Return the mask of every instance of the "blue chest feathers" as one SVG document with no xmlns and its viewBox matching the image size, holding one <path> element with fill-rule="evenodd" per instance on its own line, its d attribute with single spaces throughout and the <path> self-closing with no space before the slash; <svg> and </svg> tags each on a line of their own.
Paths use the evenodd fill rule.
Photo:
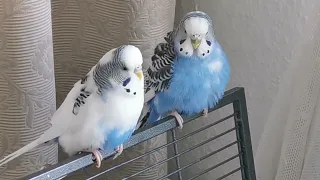
<svg viewBox="0 0 320 180">
<path fill-rule="evenodd" d="M 125 132 L 122 132 L 117 129 L 115 129 L 106 133 L 105 134 L 107 138 L 104 143 L 103 148 L 104 150 L 109 151 L 113 151 L 114 149 L 115 148 L 121 144 L 122 144 L 128 140 L 131 136 L 134 131 L 134 126 L 133 128 Z"/>
<path fill-rule="evenodd" d="M 218 44 L 211 55 L 201 59 L 197 57 L 178 57 L 173 66 L 173 75 L 171 79 L 169 88 L 164 92 L 159 93 L 153 100 L 153 106 L 159 114 L 167 113 L 169 111 L 176 110 L 181 113 L 188 114 L 199 113 L 205 108 L 212 108 L 222 97 L 229 80 L 230 67 L 227 59 L 224 53 Z"/>
</svg>

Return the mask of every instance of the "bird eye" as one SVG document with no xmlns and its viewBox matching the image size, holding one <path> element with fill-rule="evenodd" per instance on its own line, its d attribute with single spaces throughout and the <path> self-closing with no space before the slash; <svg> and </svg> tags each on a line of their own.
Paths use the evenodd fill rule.
<svg viewBox="0 0 320 180">
<path fill-rule="evenodd" d="M 184 43 L 186 39 L 182 39 L 181 41 L 180 39 L 180 44 L 183 44 Z"/>
<path fill-rule="evenodd" d="M 186 33 L 187 33 L 185 29 L 184 31 Z"/>
<path fill-rule="evenodd" d="M 123 67 L 123 70 L 126 71 L 129 69 L 127 67 Z"/>
</svg>

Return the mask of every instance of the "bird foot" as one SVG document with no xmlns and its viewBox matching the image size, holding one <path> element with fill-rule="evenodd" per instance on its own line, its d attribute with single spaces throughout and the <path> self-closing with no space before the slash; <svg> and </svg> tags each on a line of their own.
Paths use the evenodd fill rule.
<svg viewBox="0 0 320 180">
<path fill-rule="evenodd" d="M 204 109 L 203 110 L 203 115 L 206 119 L 208 116 L 208 109 L 206 108 Z"/>
<path fill-rule="evenodd" d="M 101 153 L 100 154 L 99 150 L 95 150 L 93 151 L 92 152 L 93 156 L 94 156 L 93 160 L 96 161 L 97 165 L 95 166 L 98 168 L 100 168 L 102 159 L 103 159 Z"/>
<path fill-rule="evenodd" d="M 120 145 L 115 148 L 116 153 L 113 158 L 114 159 L 116 159 L 123 151 L 123 144 Z"/>
<path fill-rule="evenodd" d="M 174 116 L 176 119 L 179 125 L 179 129 L 182 129 L 183 127 L 183 121 L 184 121 L 180 114 L 176 111 L 174 111 L 170 113 L 169 112 L 168 116 Z"/>
</svg>

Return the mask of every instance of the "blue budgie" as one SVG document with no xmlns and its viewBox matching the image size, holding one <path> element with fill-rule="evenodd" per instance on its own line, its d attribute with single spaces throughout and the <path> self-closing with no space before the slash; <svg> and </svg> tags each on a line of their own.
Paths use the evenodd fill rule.
<svg viewBox="0 0 320 180">
<path fill-rule="evenodd" d="M 106 53 L 95 66 L 91 69 L 87 75 L 75 84 L 60 107 L 56 111 L 51 120 L 51 127 L 47 130 L 37 139 L 18 150 L 0 160 L 0 166 L 4 165 L 15 158 L 40 145 L 45 145 L 58 142 L 65 152 L 70 155 L 75 154 L 80 151 L 93 153 L 98 168 L 101 166 L 102 156 L 99 150 L 101 149 L 107 151 L 116 151 L 115 158 L 122 153 L 123 147 L 123 143 L 129 139 L 135 129 L 144 104 L 144 78 L 142 70 L 142 65 L 143 61 L 141 52 L 137 47 L 130 45 L 124 45 L 113 49 Z"/>
<path fill-rule="evenodd" d="M 190 115 L 190 114 L 203 112 L 204 116 L 207 117 L 208 109 L 214 107 L 222 97 L 229 81 L 230 71 L 229 63 L 226 55 L 221 47 L 215 38 L 212 21 L 210 17 L 205 13 L 200 11 L 194 11 L 188 13 L 184 16 L 175 30 L 168 33 L 166 38 L 166 42 L 158 44 L 155 49 L 152 58 L 152 64 L 145 72 L 145 106 L 139 122 L 137 128 L 150 124 L 166 116 L 175 116 L 180 128 L 183 128 L 183 119 L 180 114 Z"/>
</svg>

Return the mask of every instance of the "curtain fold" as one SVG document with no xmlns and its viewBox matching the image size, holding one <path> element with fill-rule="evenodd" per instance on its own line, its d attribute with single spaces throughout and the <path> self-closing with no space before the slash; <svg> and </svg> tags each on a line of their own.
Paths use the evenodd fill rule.
<svg viewBox="0 0 320 180">
<path fill-rule="evenodd" d="M 257 178 L 263 180 L 275 179 L 276 180 L 315 180 L 320 178 L 320 153 L 319 148 L 320 144 L 319 123 L 319 117 L 320 69 L 320 40 L 319 36 L 320 30 L 320 3 L 315 1 L 305 4 L 301 12 L 307 18 L 303 20 L 304 27 L 301 31 L 304 36 L 296 44 L 290 65 L 281 80 L 281 84 L 279 88 L 279 92 L 276 97 L 258 147 L 255 158 Z"/>
<path fill-rule="evenodd" d="M 22 0 L 18 1 L 4 0 L 0 0 L 0 158 L 18 149 L 39 137 L 43 131 L 49 128 L 49 121 L 55 111 L 56 106 L 54 69 L 52 39 L 51 12 L 51 5 L 49 0 Z M 58 152 L 57 145 L 39 147 L 12 161 L 0 168 L 0 173 L 1 179 L 16 179 L 36 171 L 49 164 L 55 164 L 58 159 Z"/>
<path fill-rule="evenodd" d="M 123 44 L 130 44 L 135 45 L 142 51 L 144 59 L 144 68 L 149 65 L 156 44 L 162 41 L 167 32 L 172 30 L 173 26 L 175 7 L 175 0 L 126 0 L 122 1 L 116 0 L 99 0 L 95 1 L 83 0 L 79 1 L 73 0 L 56 0 L 52 1 L 53 33 L 55 64 L 57 95 L 57 105 L 59 106 L 75 82 L 89 71 L 92 66 L 108 51 L 113 48 Z M 166 143 L 166 135 L 164 134 L 142 144 L 129 150 L 125 150 L 122 155 L 113 161 L 103 161 L 102 168 L 98 169 L 94 166 L 85 171 L 71 175 L 69 179 L 82 179 L 87 176 L 98 172 L 105 168 L 110 167 L 118 163 L 132 158 L 162 144 Z M 163 150 L 136 161 L 124 167 L 108 173 L 107 178 L 114 179 L 119 179 L 132 174 L 156 162 L 166 158 L 166 149 Z M 164 175 L 168 171 L 165 164 L 138 175 L 133 179 L 155 179 Z M 59 159 L 63 159 L 66 157 L 61 153 Z M 104 180 L 107 176 L 101 176 Z"/>
</svg>

